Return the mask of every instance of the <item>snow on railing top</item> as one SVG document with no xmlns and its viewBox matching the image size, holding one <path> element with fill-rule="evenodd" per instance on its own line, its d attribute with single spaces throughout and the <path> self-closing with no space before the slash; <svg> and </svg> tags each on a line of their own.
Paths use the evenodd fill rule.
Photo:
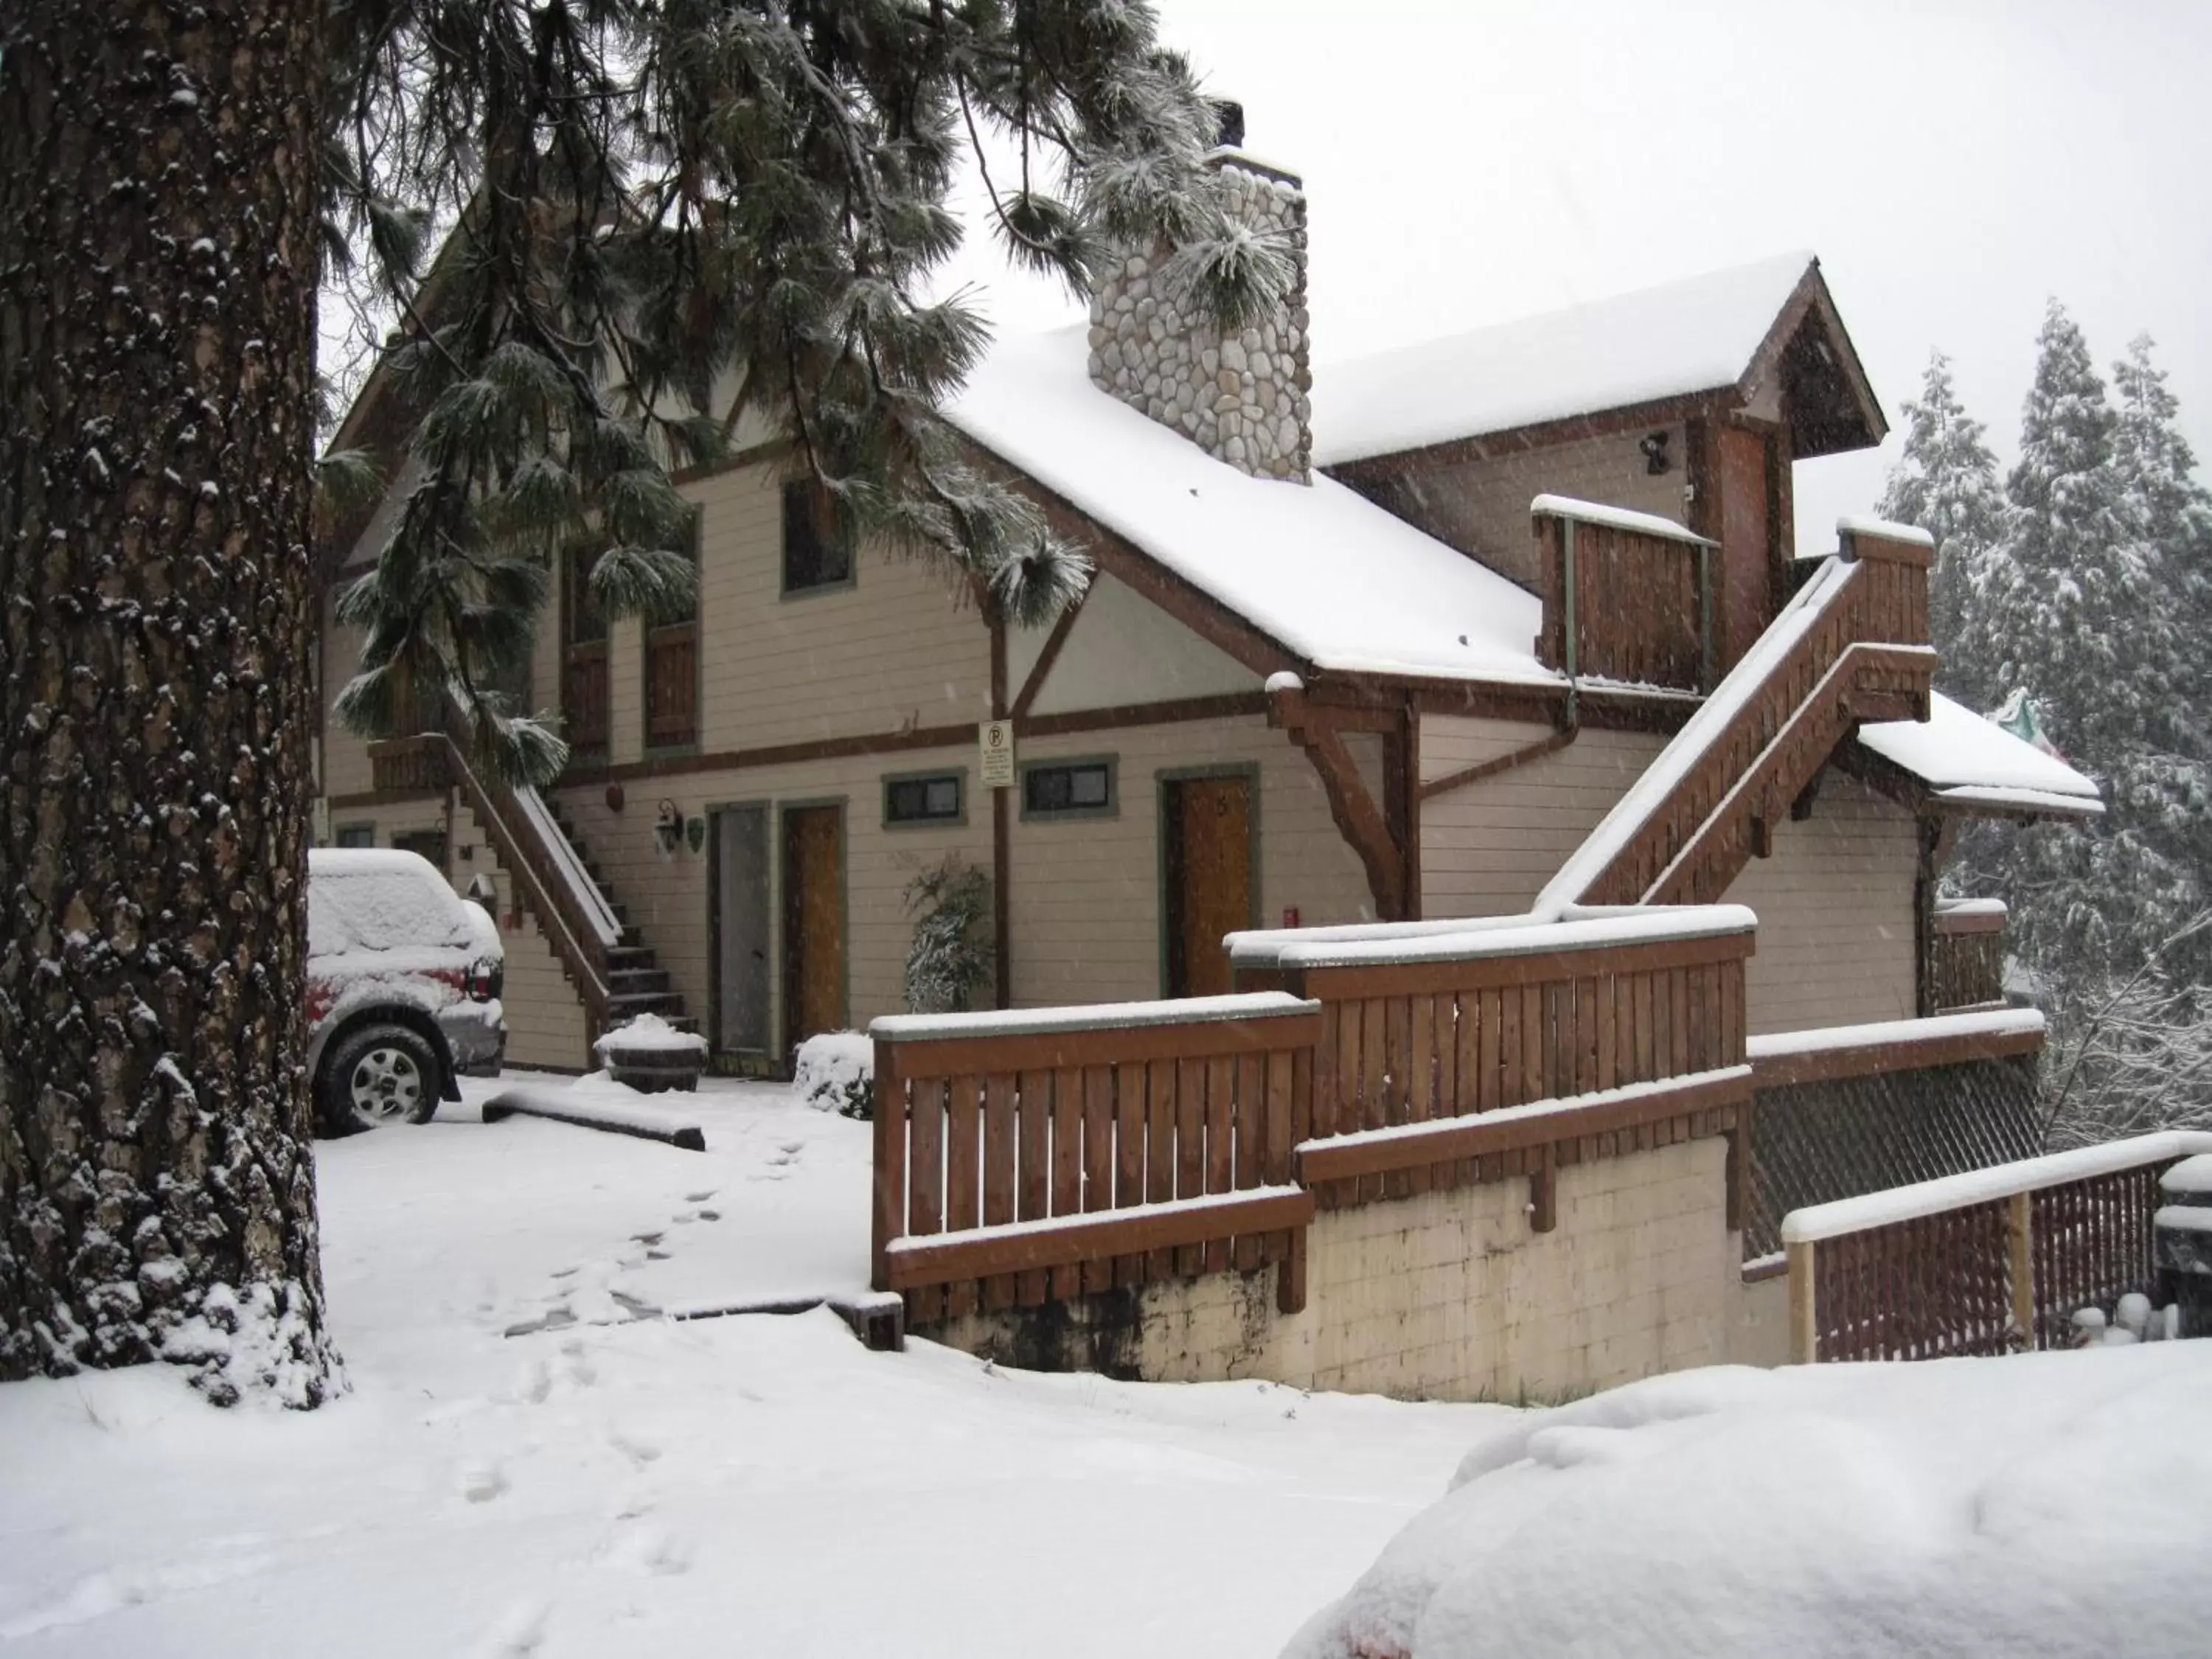
<svg viewBox="0 0 2212 1659">
<path fill-rule="evenodd" d="M 1297 930 L 1231 935 L 1233 960 L 1238 967 L 1299 969 L 1402 964 L 1492 958 L 1756 933 L 1757 917 L 1747 906 L 1724 905 L 1655 907 L 1614 914 L 1563 917 L 1537 914 L 1429 924 L 1408 924 L 1384 937 L 1312 938 L 1337 930 Z"/>
<path fill-rule="evenodd" d="M 1653 813 L 1657 812 L 1713 744 L 1720 740 L 1746 706 L 1846 588 L 1855 567 L 1834 557 L 1806 582 L 1670 742 L 1637 779 L 1537 896 L 1537 911 L 1563 907 L 1589 890 L 1623 853 Z"/>
<path fill-rule="evenodd" d="M 1018 1010 L 879 1017 L 869 1024 L 871 1038 L 904 1042 L 1000 1036 L 1036 1035 L 1261 1019 L 1318 1012 L 1321 1004 L 1277 991 L 1170 1000 Z"/>
<path fill-rule="evenodd" d="M 537 789 L 526 786 L 517 786 L 511 791 L 524 816 L 530 820 L 532 830 L 550 858 L 558 878 L 575 897 L 603 947 L 619 943 L 623 927 L 569 842 L 551 817 Z"/>
<path fill-rule="evenodd" d="M 1530 516 L 1550 515 L 1602 526 L 1637 534 L 1682 542 L 1692 545 L 1717 547 L 1718 544 L 1665 518 L 1630 509 L 1548 493 L 1537 495 L 1530 502 Z"/>
<path fill-rule="evenodd" d="M 1753 1060 L 1901 1043 L 1934 1042 L 1954 1037 L 2036 1033 L 2046 1028 L 2043 1013 L 2033 1008 L 2008 1008 L 1795 1031 L 1749 1037 L 1746 1051 Z"/>
<path fill-rule="evenodd" d="M 1497 1108 L 1480 1112 L 1480 1123 L 1491 1127 L 1587 1112 L 1604 1107 L 1676 1095 L 1689 1088 L 1732 1082 L 1749 1082 L 1753 1070 L 1747 1064 L 1737 1064 Z M 1434 1118 L 1310 1139 L 1298 1143 L 1297 1151 L 1306 1153 L 1419 1140 L 1435 1133 L 1443 1123 L 1466 1122 L 1468 1119 Z"/>
<path fill-rule="evenodd" d="M 1837 520 L 1838 536 L 1848 545 L 1849 538 L 1859 536 L 1919 546 L 1933 550 L 1935 543 L 1932 534 L 1923 528 L 1862 515 L 1845 515 Z"/>
<path fill-rule="evenodd" d="M 1782 1235 L 1785 1245 L 1808 1243 L 2007 1199 L 2022 1194 L 2212 1151 L 2212 1131 L 2166 1131 L 2014 1162 L 1793 1211 L 1783 1220 Z"/>
<path fill-rule="evenodd" d="M 2008 915 L 2008 906 L 2003 900 L 1993 898 L 1938 900 L 1935 907 L 1935 913 L 1938 917 L 1994 916 L 2002 918 Z"/>
</svg>

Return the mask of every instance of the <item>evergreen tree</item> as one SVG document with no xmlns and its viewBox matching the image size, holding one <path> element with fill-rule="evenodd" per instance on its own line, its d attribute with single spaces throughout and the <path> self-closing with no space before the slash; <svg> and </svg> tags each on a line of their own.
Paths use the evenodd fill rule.
<svg viewBox="0 0 2212 1659">
<path fill-rule="evenodd" d="M 1024 499 L 977 471 L 933 412 L 984 349 L 986 331 L 966 295 L 927 301 L 929 276 L 962 240 L 945 199 L 963 155 L 981 164 L 994 233 L 1012 258 L 1083 292 L 1108 249 L 1165 237 L 1176 251 L 1164 277 L 1223 321 L 1239 323 L 1288 292 L 1289 252 L 1236 219 L 1206 155 L 1219 121 L 1182 62 L 1158 46 L 1151 9 L 1120 0 L 970 0 L 961 5 L 782 0 L 337 0 L 334 248 L 362 251 L 371 278 L 409 307 L 410 337 L 390 360 L 420 417 L 390 541 L 341 614 L 366 630 L 361 671 L 337 705 L 348 724 L 372 736 L 390 732 L 403 696 L 439 687 L 472 716 L 480 747 L 510 775 L 543 781 L 562 765 L 562 744 L 487 687 L 527 653 L 551 550 L 589 531 L 605 545 L 588 579 L 603 615 L 684 608 L 691 568 L 674 550 L 684 514 L 666 470 L 708 459 L 747 414 L 783 431 L 836 504 L 842 532 L 964 565 L 1002 616 L 1047 621 L 1088 580 L 1088 562 Z M 415 280 L 426 226 L 443 209 L 454 222 L 430 283 Z"/>
<path fill-rule="evenodd" d="M 2149 550 L 2175 645 L 2174 692 L 2160 712 L 2162 734 L 2170 747 L 2201 758 L 2212 755 L 2212 657 L 2202 647 L 2212 635 L 2212 495 L 2196 480 L 2194 453 L 2177 427 L 2179 404 L 2151 357 L 2154 342 L 2145 334 L 2131 341 L 2128 354 L 2113 369 L 2117 407 L 2113 463 L 2122 494 L 2122 505 L 2137 539 Z"/>
<path fill-rule="evenodd" d="M 560 744 L 489 689 L 528 647 L 549 550 L 580 532 L 605 538 L 591 580 L 602 610 L 656 609 L 685 595 L 672 465 L 707 458 L 748 412 L 785 429 L 853 527 L 963 564 L 1009 617 L 1047 616 L 1084 580 L 1085 563 L 1019 499 L 975 471 L 933 413 L 984 343 L 969 303 L 927 300 L 927 282 L 962 234 L 945 199 L 962 155 L 991 142 L 1014 158 L 990 176 L 993 229 L 1012 258 L 1081 286 L 1103 246 L 1165 236 L 1192 303 L 1235 320 L 1288 290 L 1286 254 L 1230 219 L 1204 155 L 1216 128 L 1186 64 L 1158 45 L 1152 10 L 1125 0 L 12 0 L 0 13 L 0 847 L 10 916 L 0 951 L 0 1379 L 162 1358 L 185 1363 L 215 1400 L 260 1386 L 306 1407 L 337 1385 L 322 1319 L 302 1013 L 315 319 L 319 254 L 399 307 L 394 528 L 375 574 L 346 606 L 368 633 L 347 714 L 373 730 L 408 696 L 449 695 L 510 773 L 543 776 Z M 368 489 L 369 457 L 327 458 L 325 483 Z"/>
<path fill-rule="evenodd" d="M 1885 518 L 1924 528 L 1935 538 L 1939 553 L 1930 585 L 1930 625 L 1942 659 L 1938 682 L 1943 690 L 1984 713 L 1995 706 L 1995 684 L 1980 646 L 1979 623 L 1972 604 L 1988 561 L 2002 532 L 2003 497 L 1999 487 L 1996 459 L 1986 445 L 1983 424 L 1967 415 L 1954 390 L 1948 357 L 1939 350 L 1931 354 L 1919 399 L 1903 405 L 1909 422 L 1903 452 L 1889 475 L 1879 509 Z"/>
</svg>

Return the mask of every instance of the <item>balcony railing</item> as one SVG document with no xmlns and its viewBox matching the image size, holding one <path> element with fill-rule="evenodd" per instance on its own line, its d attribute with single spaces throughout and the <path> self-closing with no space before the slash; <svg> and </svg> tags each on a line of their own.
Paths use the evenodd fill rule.
<svg viewBox="0 0 2212 1659">
<path fill-rule="evenodd" d="M 453 783 L 447 740 L 441 732 L 374 742 L 368 745 L 374 787 L 378 793 L 395 795 L 443 793 Z"/>
<path fill-rule="evenodd" d="M 1966 901 L 1936 908 L 1928 937 L 1928 1012 L 1932 1014 L 2000 1006 L 2004 1002 L 2002 977 L 2007 910 L 2002 901 Z"/>
<path fill-rule="evenodd" d="M 1718 544 L 1656 517 L 1553 495 L 1540 495 L 1531 505 L 1544 609 L 1539 659 L 1572 679 L 1590 678 L 1692 691 L 1708 690 L 1716 683 L 1714 580 Z"/>
</svg>

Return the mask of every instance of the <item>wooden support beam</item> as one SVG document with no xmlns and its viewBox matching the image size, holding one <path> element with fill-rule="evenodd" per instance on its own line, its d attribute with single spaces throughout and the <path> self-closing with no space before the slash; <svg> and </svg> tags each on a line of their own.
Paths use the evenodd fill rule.
<svg viewBox="0 0 2212 1659">
<path fill-rule="evenodd" d="M 1000 1010 L 1011 1007 L 1012 1000 L 1011 902 L 1012 871 L 1010 790 L 992 787 L 994 972 L 994 1006 Z M 988 613 L 990 634 L 990 695 L 993 720 L 1006 719 L 1010 713 L 1006 698 L 1008 678 L 1007 639 L 1004 619 L 994 611 Z M 1060 639 L 1075 611 L 1072 605 L 1056 624 L 1053 640 Z M 1024 694 L 1032 692 L 1049 661 L 1042 659 Z"/>
<path fill-rule="evenodd" d="M 2036 1299 L 2033 1269 L 2033 1194 L 2029 1191 L 2013 1194 L 2008 1202 L 2007 1229 L 2008 1263 L 2012 1319 L 2024 1349 L 2032 1351 L 2036 1346 Z"/>
<path fill-rule="evenodd" d="M 1788 1285 L 1790 1364 L 1814 1364 L 1818 1360 L 1818 1333 L 1814 1285 L 1815 1244 L 1810 1241 L 1786 1245 Z"/>
<path fill-rule="evenodd" d="M 1320 779 L 1339 830 L 1361 859 L 1381 921 L 1404 919 L 1403 854 L 1394 841 L 1382 811 L 1371 797 L 1342 738 L 1332 726 L 1310 723 L 1292 728 L 1292 736 L 1303 749 Z"/>
<path fill-rule="evenodd" d="M 994 718 L 1012 717 L 1018 720 L 1030 714 L 1091 592 L 1087 588 L 1085 594 L 1062 611 L 1043 643 L 1036 659 L 1009 708 L 994 713 Z M 1001 708 L 998 699 L 994 696 L 994 712 Z M 1005 672 L 1002 665 L 998 671 L 1002 678 Z"/>
<path fill-rule="evenodd" d="M 1524 748 L 1462 768 L 1419 785 L 1419 793 L 1424 801 L 1507 772 L 1564 749 L 1579 736 L 1579 727 L 1571 726 L 1554 732 Z"/>
</svg>

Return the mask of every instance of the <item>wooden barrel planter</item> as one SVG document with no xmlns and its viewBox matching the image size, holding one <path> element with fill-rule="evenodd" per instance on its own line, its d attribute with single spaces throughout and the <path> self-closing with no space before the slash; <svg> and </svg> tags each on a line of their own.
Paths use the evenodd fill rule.
<svg viewBox="0 0 2212 1659">
<path fill-rule="evenodd" d="M 707 1063 L 708 1044 L 701 1036 L 678 1029 L 658 1016 L 649 1013 L 638 1016 L 599 1037 L 592 1047 L 613 1080 L 641 1092 L 694 1091 Z"/>
</svg>

